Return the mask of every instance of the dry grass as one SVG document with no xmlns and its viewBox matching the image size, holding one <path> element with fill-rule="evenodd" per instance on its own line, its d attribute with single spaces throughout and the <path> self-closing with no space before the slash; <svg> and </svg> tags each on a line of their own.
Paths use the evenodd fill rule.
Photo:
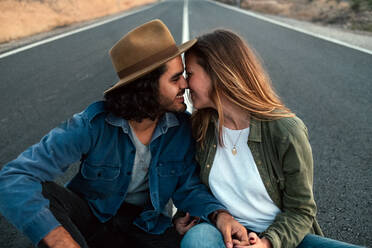
<svg viewBox="0 0 372 248">
<path fill-rule="evenodd" d="M 140 5 L 155 2 L 155 0 L 68 0 L 41 0 L 37 1 L 33 0 L 0 0 L 0 43 L 1 43 L 38 33 L 48 31 L 54 28 L 68 25 L 74 23 L 88 20 L 116 13 Z"/>
</svg>

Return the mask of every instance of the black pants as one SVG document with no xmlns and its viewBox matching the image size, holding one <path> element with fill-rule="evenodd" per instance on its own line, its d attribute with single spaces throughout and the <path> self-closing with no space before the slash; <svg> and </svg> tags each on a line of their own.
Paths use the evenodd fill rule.
<svg viewBox="0 0 372 248">
<path fill-rule="evenodd" d="M 50 209 L 56 218 L 82 248 L 103 248 L 108 247 L 113 248 L 118 247 L 123 248 L 127 247 L 156 248 L 168 248 L 178 247 L 182 238 L 173 228 L 169 228 L 164 234 L 158 235 L 148 234 L 132 224 L 134 219 L 141 213 L 142 209 L 134 205 L 123 203 L 117 214 L 106 223 L 101 223 L 95 216 L 90 209 L 86 201 L 73 192 L 53 182 L 47 182 L 43 184 L 43 194 L 50 202 Z M 39 247 L 47 247 L 41 241 Z"/>
</svg>

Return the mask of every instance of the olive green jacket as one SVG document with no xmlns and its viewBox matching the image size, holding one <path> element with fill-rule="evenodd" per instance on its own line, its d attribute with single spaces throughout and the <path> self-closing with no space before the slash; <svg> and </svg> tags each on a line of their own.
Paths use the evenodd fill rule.
<svg viewBox="0 0 372 248">
<path fill-rule="evenodd" d="M 282 118 L 278 120 L 266 121 L 262 121 L 255 119 L 251 120 L 249 137 L 247 142 L 253 156 L 262 180 L 269 195 L 273 201 L 281 210 L 273 222 L 260 236 L 265 237 L 270 240 L 274 248 L 284 247 L 286 248 L 297 247 L 307 233 L 323 234 L 316 220 L 316 206 L 313 194 L 313 161 L 311 148 L 308 139 L 307 128 L 299 118 L 294 117 L 292 118 Z M 203 146 L 198 145 L 196 158 L 201 167 L 200 176 L 203 183 L 209 187 L 208 182 L 209 174 L 211 170 L 217 146 L 217 134 L 215 126 L 215 122 L 211 121 L 207 133 Z"/>
</svg>

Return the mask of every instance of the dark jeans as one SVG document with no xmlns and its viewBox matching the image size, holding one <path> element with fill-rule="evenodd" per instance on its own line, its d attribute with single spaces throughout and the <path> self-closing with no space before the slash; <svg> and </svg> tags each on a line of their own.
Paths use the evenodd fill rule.
<svg viewBox="0 0 372 248">
<path fill-rule="evenodd" d="M 143 211 L 140 207 L 124 203 L 115 216 L 105 223 L 101 223 L 94 215 L 90 209 L 86 201 L 73 192 L 53 182 L 47 182 L 43 184 L 43 194 L 50 202 L 50 209 L 56 218 L 82 248 L 103 248 L 108 247 L 112 248 L 119 247 L 123 248 L 127 247 L 156 248 L 165 247 L 163 248 L 179 247 L 180 241 L 182 237 L 176 232 L 174 228 L 169 228 L 164 234 L 158 235 L 150 234 L 143 231 L 132 224 L 134 219 Z M 47 247 L 41 241 L 38 247 Z"/>
</svg>

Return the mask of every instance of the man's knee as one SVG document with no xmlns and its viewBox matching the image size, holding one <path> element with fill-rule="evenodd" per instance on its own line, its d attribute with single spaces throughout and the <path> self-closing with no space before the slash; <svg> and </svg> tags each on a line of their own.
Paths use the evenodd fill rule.
<svg viewBox="0 0 372 248">
<path fill-rule="evenodd" d="M 181 242 L 181 248 L 186 248 L 199 247 L 197 248 L 210 247 L 223 248 L 225 247 L 222 235 L 216 227 L 210 224 L 206 223 L 202 223 L 195 226 L 188 231 L 183 238 Z"/>
<path fill-rule="evenodd" d="M 61 186 L 54 182 L 50 181 L 46 181 L 41 184 L 42 186 L 42 193 L 45 198 L 49 199 L 56 195 L 60 194 L 60 192 L 63 192 L 64 188 L 65 187 Z"/>
<path fill-rule="evenodd" d="M 66 188 L 54 182 L 42 182 L 42 193 L 45 198 L 49 200 L 49 207 L 57 219 L 59 217 L 55 215 L 65 214 L 70 215 L 70 211 L 71 212 L 82 210 L 89 211 L 87 203 L 77 195 Z"/>
</svg>

